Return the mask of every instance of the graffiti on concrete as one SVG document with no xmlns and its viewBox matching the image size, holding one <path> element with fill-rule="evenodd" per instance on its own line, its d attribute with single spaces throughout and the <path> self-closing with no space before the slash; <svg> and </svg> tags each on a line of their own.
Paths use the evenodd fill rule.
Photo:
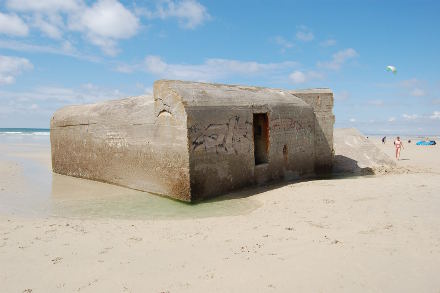
<svg viewBox="0 0 440 293">
<path fill-rule="evenodd" d="M 246 147 L 247 151 L 251 148 L 252 132 L 252 123 L 238 116 L 233 116 L 226 122 L 222 124 L 211 123 L 205 126 L 206 127 L 193 126 L 188 129 L 191 137 L 195 137 L 191 140 L 192 151 L 200 151 L 222 153 L 239 153 L 239 148 Z"/>
</svg>

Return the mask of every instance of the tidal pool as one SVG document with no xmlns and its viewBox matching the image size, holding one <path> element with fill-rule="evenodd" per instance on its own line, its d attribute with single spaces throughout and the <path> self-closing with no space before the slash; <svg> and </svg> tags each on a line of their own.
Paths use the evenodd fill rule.
<svg viewBox="0 0 440 293">
<path fill-rule="evenodd" d="M 83 219 L 99 217 L 129 219 L 160 219 L 214 217 L 248 214 L 262 205 L 259 201 L 251 197 L 247 197 L 246 191 L 230 194 L 213 200 L 195 204 L 189 204 L 180 202 L 148 193 L 103 183 L 56 174 L 51 171 L 49 136 L 11 133 L 0 135 L 0 166 L 1 170 L 0 193 L 0 214 L 35 217 L 58 217 L 79 218 Z"/>
</svg>

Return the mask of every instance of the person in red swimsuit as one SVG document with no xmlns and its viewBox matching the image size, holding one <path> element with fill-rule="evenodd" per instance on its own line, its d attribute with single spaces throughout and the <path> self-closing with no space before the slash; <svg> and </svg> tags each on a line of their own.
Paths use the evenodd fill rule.
<svg viewBox="0 0 440 293">
<path fill-rule="evenodd" d="M 401 140 L 400 141 L 400 137 L 397 137 L 395 141 L 394 140 L 394 144 L 396 149 L 396 159 L 399 160 L 400 156 L 400 152 L 402 148 L 403 150 L 403 144 Z"/>
</svg>

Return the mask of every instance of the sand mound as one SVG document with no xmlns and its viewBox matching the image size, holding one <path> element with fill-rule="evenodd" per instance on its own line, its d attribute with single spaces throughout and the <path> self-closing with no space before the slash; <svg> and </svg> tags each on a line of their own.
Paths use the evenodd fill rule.
<svg viewBox="0 0 440 293">
<path fill-rule="evenodd" d="M 399 174 L 396 164 L 393 159 L 378 148 L 356 129 L 351 128 L 334 129 L 334 143 L 335 155 L 333 171 L 336 173 L 351 173 L 363 175 L 370 174 L 376 174 L 394 172 L 398 172 Z"/>
</svg>

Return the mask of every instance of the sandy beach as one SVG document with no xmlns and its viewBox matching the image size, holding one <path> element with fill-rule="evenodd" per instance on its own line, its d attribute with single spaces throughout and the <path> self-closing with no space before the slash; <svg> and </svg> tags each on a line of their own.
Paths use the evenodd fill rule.
<svg viewBox="0 0 440 293">
<path fill-rule="evenodd" d="M 58 175 L 51 173 L 49 140 L 47 136 L 36 139 L 3 138 L 0 145 L 0 292 L 440 292 L 440 150 L 438 146 L 429 147 L 406 143 L 397 167 L 405 171 L 378 175 L 342 177 L 274 185 L 243 190 L 206 203 L 191 205 L 116 186 Z M 367 138 L 393 159 L 394 151 L 391 138 L 384 146 L 378 137 Z"/>
<path fill-rule="evenodd" d="M 81 0 L 0 0 L 0 293 L 39 293 L 78 292 L 101 293 L 271 293 L 333 292 L 440 293 L 440 1 L 336 1 Z M 400 158 L 394 157 L 398 146 L 403 146 Z"/>
</svg>

